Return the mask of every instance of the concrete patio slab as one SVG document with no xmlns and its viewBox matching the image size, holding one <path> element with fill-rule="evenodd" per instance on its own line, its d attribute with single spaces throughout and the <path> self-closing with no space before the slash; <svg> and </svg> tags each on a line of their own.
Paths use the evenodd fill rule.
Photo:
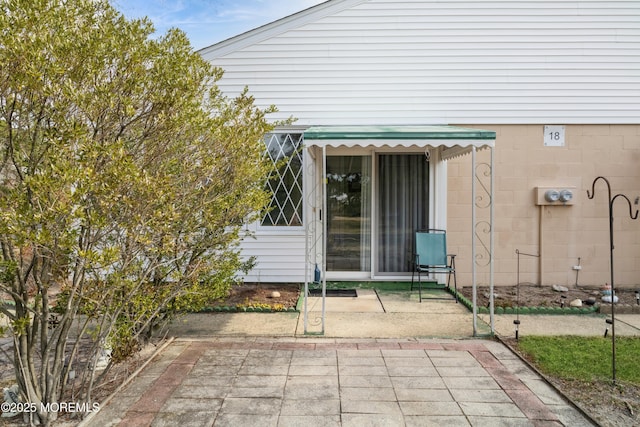
<svg viewBox="0 0 640 427">
<path fill-rule="evenodd" d="M 155 381 L 146 381 L 149 377 L 142 374 L 128 386 L 137 390 L 137 396 L 123 392 L 81 424 L 85 426 L 185 425 L 232 426 L 274 425 L 283 426 L 321 425 L 342 426 L 382 425 L 386 426 L 463 425 L 591 425 L 589 420 L 583 416 L 551 388 L 529 387 L 515 375 L 527 366 L 499 342 L 488 340 L 350 339 L 221 337 L 204 340 L 175 340 L 158 359 L 165 369 L 156 372 Z M 285 360 L 293 368 L 293 361 L 302 359 L 323 361 L 322 368 L 332 368 L 332 373 L 318 376 L 312 365 L 295 365 L 301 370 L 284 375 L 276 368 L 272 373 L 266 368 L 259 376 L 242 368 L 262 359 L 266 367 L 280 367 Z M 229 357 L 239 366 L 234 375 L 217 377 L 226 381 L 208 383 L 199 381 L 203 374 L 196 369 L 201 366 L 229 366 Z M 461 361 L 476 361 L 462 377 L 450 367 L 437 368 L 445 358 Z M 427 369 L 416 367 L 410 376 L 405 362 L 421 362 Z M 369 360 L 375 366 L 365 366 Z"/>
<path fill-rule="evenodd" d="M 355 289 L 357 297 L 331 296 L 325 298 L 325 312 L 347 312 L 360 313 L 377 312 L 382 313 L 384 310 L 379 300 L 378 295 L 374 289 L 359 289 Z M 322 312 L 322 297 L 307 297 L 307 310 L 311 312 Z"/>
<path fill-rule="evenodd" d="M 412 296 L 365 292 L 362 299 L 327 298 L 327 302 L 342 300 L 326 311 L 324 336 L 314 335 L 321 312 L 309 311 L 307 319 L 311 334 L 304 335 L 305 313 L 215 313 L 189 314 L 174 322 L 170 330 L 171 335 L 182 337 L 171 344 L 130 384 L 85 425 L 169 425 L 179 419 L 186 425 L 200 425 L 201 417 L 208 426 L 263 425 L 293 426 L 306 425 L 356 426 L 365 425 L 447 425 L 476 426 L 591 425 L 591 421 L 499 341 L 473 338 L 473 314 L 453 300 L 425 300 L 421 303 Z M 520 315 L 520 335 L 600 335 L 604 333 L 606 316 L 596 315 Z M 616 334 L 640 336 L 640 315 L 621 315 L 616 317 Z M 497 315 L 494 319 L 497 336 L 514 335 L 513 315 Z M 489 332 L 489 315 L 480 315 L 478 321 L 480 332 Z"/>
<path fill-rule="evenodd" d="M 295 336 L 299 312 L 277 312 L 275 313 L 191 313 L 180 316 L 171 324 L 168 331 L 170 336 L 193 336 L 206 337 L 230 335 L 230 336 L 255 335 L 255 330 L 260 330 L 263 334 L 271 336 Z"/>
<path fill-rule="evenodd" d="M 447 313 L 390 312 L 384 313 L 366 313 L 366 316 L 362 314 L 345 312 L 336 312 L 326 313 L 324 336 L 329 337 L 380 338 L 417 337 L 473 337 L 472 315 L 468 312 Z M 320 313 L 310 312 L 308 322 L 307 331 L 312 333 L 321 330 L 320 319 Z M 304 315 L 301 313 L 297 330 L 299 335 L 304 335 Z"/>
</svg>

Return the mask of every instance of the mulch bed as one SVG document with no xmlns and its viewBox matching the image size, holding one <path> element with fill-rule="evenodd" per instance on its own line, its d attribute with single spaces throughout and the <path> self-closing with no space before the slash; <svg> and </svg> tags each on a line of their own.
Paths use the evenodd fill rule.
<svg viewBox="0 0 640 427">
<path fill-rule="evenodd" d="M 226 298 L 212 302 L 212 303 L 207 311 L 295 311 L 300 294 L 300 289 L 298 284 L 270 284 L 243 283 L 232 286 L 229 294 Z"/>
<path fill-rule="evenodd" d="M 510 308 L 523 307 L 549 308 L 558 309 L 563 306 L 568 309 L 572 300 L 580 299 L 585 309 L 589 307 L 585 302 L 590 298 L 595 298 L 597 306 L 606 306 L 611 304 L 602 301 L 602 294 L 600 289 L 589 287 L 568 287 L 567 292 L 560 292 L 553 290 L 552 286 L 539 286 L 526 284 L 518 286 L 494 286 L 494 307 Z M 617 288 L 616 293 L 619 299 L 615 307 L 632 307 L 637 305 L 635 289 L 627 288 Z M 489 307 L 489 287 L 477 287 L 477 307 Z M 472 301 L 472 287 L 458 288 L 459 293 L 469 300 Z"/>
</svg>

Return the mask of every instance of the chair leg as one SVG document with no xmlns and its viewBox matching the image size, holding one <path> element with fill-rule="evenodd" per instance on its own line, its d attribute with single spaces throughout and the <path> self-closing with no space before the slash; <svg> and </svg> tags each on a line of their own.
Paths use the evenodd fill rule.
<svg viewBox="0 0 640 427">
<path fill-rule="evenodd" d="M 447 275 L 447 289 L 450 293 L 451 291 L 451 273 L 450 271 Z M 453 285 L 454 289 L 457 289 L 456 272 L 457 271 L 453 270 Z M 456 300 L 457 303 L 458 301 L 458 294 L 457 290 L 456 290 L 453 295 Z"/>
<path fill-rule="evenodd" d="M 419 269 L 418 272 L 418 280 L 419 296 L 419 300 L 420 304 L 422 302 L 421 289 L 421 273 Z"/>
<path fill-rule="evenodd" d="M 455 270 L 455 268 L 452 274 L 450 271 L 448 274 L 447 284 L 447 288 L 450 292 L 450 284 L 451 276 L 453 273 L 454 285 L 454 295 L 456 303 L 458 303 L 457 286 L 457 280 Z"/>
<path fill-rule="evenodd" d="M 458 302 L 457 285 L 457 281 L 455 265 L 455 257 L 453 257 L 451 261 L 451 269 L 453 270 L 454 284 L 454 290 L 455 300 L 457 304 Z M 449 273 L 448 284 L 448 288 L 449 286 L 449 282 L 451 278 L 451 273 Z"/>
<path fill-rule="evenodd" d="M 457 285 L 457 281 L 455 269 L 453 274 L 454 276 L 454 288 L 455 300 L 457 304 L 458 302 Z"/>
</svg>

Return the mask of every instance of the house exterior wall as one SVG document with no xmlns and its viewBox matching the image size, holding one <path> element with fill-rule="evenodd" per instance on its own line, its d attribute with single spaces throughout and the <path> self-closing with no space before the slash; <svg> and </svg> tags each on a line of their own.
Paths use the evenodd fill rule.
<svg viewBox="0 0 640 427">
<path fill-rule="evenodd" d="M 296 117 L 299 125 L 421 124 L 622 123 L 637 123 L 640 109 L 640 2 L 633 0 L 531 0 L 463 1 L 335 0 L 201 51 L 203 57 L 227 71 L 219 84 L 225 93 L 238 94 L 246 85 L 262 106 L 274 104 L 281 110 L 274 118 Z"/>
<path fill-rule="evenodd" d="M 304 150 L 304 227 L 274 227 L 264 226 L 257 223 L 248 224 L 246 228 L 247 236 L 241 242 L 240 249 L 245 260 L 254 257 L 255 267 L 242 277 L 247 282 L 271 282 L 302 283 L 306 280 L 313 280 L 315 264 L 322 270 L 322 243 L 323 225 L 321 220 L 322 200 L 322 162 L 323 150 L 319 147 L 310 147 Z M 428 214 L 432 227 L 445 228 L 446 220 L 446 192 L 440 183 L 446 181 L 446 163 L 440 160 L 438 150 L 432 150 L 430 172 L 430 189 L 431 197 Z M 368 156 L 374 157 L 379 154 L 399 153 L 416 154 L 423 154 L 425 149 L 414 146 L 393 148 L 387 147 L 327 147 L 326 152 L 327 156 L 349 155 Z M 327 272 L 328 280 L 370 280 L 375 276 L 368 272 Z M 397 280 L 399 276 L 386 276 L 385 280 Z M 372 175 L 377 173 L 376 165 L 372 165 Z M 378 262 L 372 259 L 372 265 Z M 379 274 L 375 280 L 381 280 Z M 374 194 L 372 198 L 378 197 Z"/>
<path fill-rule="evenodd" d="M 255 266 L 248 274 L 243 276 L 244 280 L 249 283 L 273 282 L 290 283 L 303 283 L 305 279 L 305 232 L 303 228 L 298 227 L 294 230 L 284 230 L 280 229 L 255 231 L 252 237 L 244 238 L 241 243 L 241 248 L 244 258 L 255 257 Z M 251 228 L 258 228 L 257 224 L 253 224 Z"/>
<path fill-rule="evenodd" d="M 259 106 L 277 105 L 279 111 L 272 119 L 298 118 L 295 124 L 303 128 L 318 125 L 375 125 L 446 124 L 497 131 L 495 154 L 495 285 L 514 285 L 516 278 L 516 251 L 541 255 L 540 259 L 525 257 L 521 260 L 521 281 L 548 284 L 574 284 L 577 276 L 572 268 L 581 259 L 579 283 L 600 285 L 609 280 L 608 217 L 605 185 L 597 183 L 595 200 L 585 198 L 595 176 L 609 177 L 614 194 L 640 195 L 639 165 L 640 145 L 640 2 L 633 0 L 447 0 L 333 0 L 200 51 L 205 59 L 226 71 L 218 86 L 231 97 L 247 86 Z M 300 281 L 304 276 L 304 230 L 284 231 L 256 229 L 256 238 L 243 241 L 244 253 L 261 257 L 256 272 L 246 279 L 265 281 Z M 461 285 L 471 284 L 471 222 L 469 157 L 448 160 L 447 226 L 451 251 L 456 252 Z M 627 220 L 625 206 L 615 204 L 616 284 L 637 285 L 640 271 L 640 223 Z M 576 186 L 575 205 L 568 207 L 537 207 L 533 200 L 534 187 L 567 183 Z M 566 126 L 566 147 L 543 147 L 542 127 L 555 124 Z M 478 283 L 488 283 L 488 274 L 484 268 L 478 273 Z M 478 159 L 485 159 L 489 152 L 479 152 Z"/>
<path fill-rule="evenodd" d="M 577 277 L 578 285 L 599 286 L 610 282 L 608 196 L 606 184 L 600 180 L 595 184 L 595 197 L 588 200 L 587 193 L 596 177 L 604 176 L 611 182 L 612 196 L 621 193 L 633 200 L 640 195 L 640 125 L 566 125 L 566 145 L 562 147 L 544 147 L 543 142 L 543 125 L 486 125 L 482 128 L 496 131 L 495 171 L 495 265 L 495 285 L 516 285 L 517 261 L 516 249 L 525 254 L 540 254 L 540 258 L 520 256 L 520 282 L 573 286 L 576 282 L 576 271 L 572 268 L 580 262 L 581 268 Z M 448 161 L 448 230 L 450 251 L 457 254 L 458 283 L 471 284 L 471 223 L 469 219 L 471 208 L 471 167 L 468 158 L 462 157 Z M 640 260 L 640 220 L 630 220 L 628 203 L 619 197 L 614 203 L 614 261 L 616 286 L 633 286 L 639 284 Z M 534 191 L 537 186 L 553 187 L 574 186 L 574 204 L 569 206 L 536 206 Z M 488 269 L 479 267 L 477 277 L 478 284 L 488 284 Z M 488 153 L 478 152 L 478 162 L 487 161 Z M 479 221 L 488 214 L 479 209 Z"/>
</svg>

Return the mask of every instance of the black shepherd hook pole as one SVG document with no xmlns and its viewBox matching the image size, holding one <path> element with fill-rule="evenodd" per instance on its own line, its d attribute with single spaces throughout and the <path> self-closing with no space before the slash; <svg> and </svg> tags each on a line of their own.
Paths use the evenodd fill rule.
<svg viewBox="0 0 640 427">
<path fill-rule="evenodd" d="M 587 195 L 590 200 L 594 198 L 595 185 L 598 180 L 601 179 L 606 183 L 608 191 L 609 217 L 610 254 L 610 267 L 611 295 L 611 320 L 606 322 L 611 324 L 612 354 L 612 379 L 614 386 L 616 382 L 616 370 L 615 325 L 615 296 L 614 273 L 614 261 L 613 252 L 614 248 L 613 227 L 613 204 L 618 197 L 622 197 L 628 202 L 630 219 L 634 220 L 638 218 L 638 211 L 637 207 L 634 214 L 631 200 L 626 196 L 622 194 L 617 194 L 612 197 L 611 192 L 611 186 L 607 178 L 599 176 L 593 180 L 591 192 L 587 191 Z M 635 198 L 634 205 L 638 205 L 639 197 Z"/>
</svg>

